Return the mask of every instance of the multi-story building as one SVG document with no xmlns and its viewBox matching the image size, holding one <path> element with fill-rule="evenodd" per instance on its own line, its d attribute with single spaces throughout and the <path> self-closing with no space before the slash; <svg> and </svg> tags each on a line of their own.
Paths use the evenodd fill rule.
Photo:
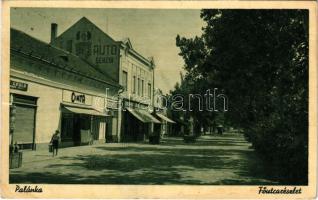
<svg viewBox="0 0 318 200">
<path fill-rule="evenodd" d="M 153 58 L 146 58 L 136 51 L 128 38 L 121 41 L 116 41 L 84 17 L 58 36 L 58 27 L 56 23 L 51 24 L 51 40 L 49 44 L 38 40 L 18 30 L 11 29 L 10 79 L 11 109 L 15 116 L 13 129 L 11 141 L 16 142 L 25 147 L 34 148 L 47 147 L 53 133 L 58 129 L 61 133 L 61 141 L 63 146 L 82 145 L 93 141 L 98 142 L 104 142 L 137 141 L 144 140 L 150 136 L 159 135 L 167 118 L 160 113 L 156 116 L 154 106 L 154 72 L 155 66 Z"/>
<path fill-rule="evenodd" d="M 94 67 L 100 72 L 122 86 L 123 90 L 119 94 L 121 107 L 118 113 L 118 132 L 117 137 L 112 139 L 118 141 L 132 141 L 143 140 L 155 132 L 154 123 L 161 123 L 151 113 L 153 110 L 154 70 L 155 66 L 153 58 L 146 58 L 139 53 L 133 48 L 129 38 L 119 41 L 113 39 L 85 17 L 83 17 L 77 22 L 57 37 L 57 25 L 52 23 L 52 36 L 51 45 L 61 48 L 78 56 Z"/>
<path fill-rule="evenodd" d="M 114 81 L 100 72 L 93 66 L 72 53 L 68 52 L 36 39 L 18 30 L 11 29 L 10 56 L 10 88 L 11 104 L 10 108 L 11 112 L 11 143 L 17 142 L 22 148 L 47 148 L 53 134 L 58 129 L 61 133 L 61 141 L 63 146 L 88 144 L 93 141 L 100 142 L 111 141 L 118 133 L 118 121 L 117 106 L 118 98 L 117 94 L 121 87 L 118 83 Z M 105 88 L 109 89 L 109 96 L 105 96 Z"/>
</svg>

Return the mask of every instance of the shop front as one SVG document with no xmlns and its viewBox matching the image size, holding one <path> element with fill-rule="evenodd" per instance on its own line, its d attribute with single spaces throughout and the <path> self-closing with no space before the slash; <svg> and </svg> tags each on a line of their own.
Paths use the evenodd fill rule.
<svg viewBox="0 0 318 200">
<path fill-rule="evenodd" d="M 61 146 L 67 146 L 82 145 L 94 143 L 104 143 L 109 140 L 117 141 L 115 136 L 119 135 L 118 131 L 118 114 L 116 111 L 118 104 L 118 98 L 116 95 L 121 87 L 117 82 L 100 72 L 93 66 L 84 61 L 70 52 L 64 51 L 51 45 L 36 39 L 20 31 L 14 29 L 10 29 L 10 114 L 10 145 L 16 144 L 22 149 L 47 150 L 53 134 L 58 130 L 61 135 Z M 114 103 L 111 107 L 108 100 L 111 98 Z"/>
<path fill-rule="evenodd" d="M 155 133 L 158 129 L 155 128 L 156 126 L 161 124 L 161 122 L 151 115 L 151 114 L 148 110 L 146 105 L 141 106 L 141 104 L 135 103 L 130 102 L 129 104 L 124 104 L 125 108 L 123 112 L 123 116 L 122 129 L 123 130 L 122 139 L 123 142 L 133 142 L 144 141 L 159 133 Z"/>
<path fill-rule="evenodd" d="M 170 135 L 172 131 L 172 124 L 173 124 L 177 123 L 175 122 L 169 118 L 163 113 L 155 113 L 156 118 L 161 121 L 161 130 L 160 132 L 161 136 L 168 135 Z"/>
<path fill-rule="evenodd" d="M 96 143 L 102 143 L 106 141 L 107 129 L 108 122 L 111 117 L 104 109 L 105 103 L 106 100 L 104 98 L 90 95 L 73 91 L 63 90 L 63 101 L 61 104 L 61 138 L 62 146 L 73 146 L 86 145 Z"/>
</svg>

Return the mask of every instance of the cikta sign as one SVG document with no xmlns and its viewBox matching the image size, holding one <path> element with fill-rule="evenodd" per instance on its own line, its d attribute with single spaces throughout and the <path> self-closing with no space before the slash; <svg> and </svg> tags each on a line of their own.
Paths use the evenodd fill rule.
<svg viewBox="0 0 318 200">
<path fill-rule="evenodd" d="M 90 95 L 85 94 L 73 91 L 65 90 L 63 90 L 63 101 L 66 102 L 77 104 L 92 105 L 92 96 Z"/>
</svg>

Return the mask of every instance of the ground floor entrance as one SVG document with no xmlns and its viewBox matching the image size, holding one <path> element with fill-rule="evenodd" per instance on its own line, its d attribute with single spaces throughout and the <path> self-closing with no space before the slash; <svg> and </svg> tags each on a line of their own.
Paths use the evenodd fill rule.
<svg viewBox="0 0 318 200">
<path fill-rule="evenodd" d="M 143 141 L 149 138 L 149 131 L 150 125 L 149 123 L 145 123 L 136 118 L 136 117 L 129 112 L 124 112 L 123 115 L 123 130 L 122 141 L 125 142 L 132 142 Z"/>
<path fill-rule="evenodd" d="M 61 138 L 62 146 L 66 147 L 67 146 L 76 146 L 92 144 L 95 142 L 104 142 L 106 141 L 108 126 L 111 126 L 111 123 L 107 123 L 109 120 L 106 118 L 111 118 L 111 116 L 107 116 L 95 110 L 91 109 L 87 109 L 76 107 L 62 106 L 61 129 Z"/>
<path fill-rule="evenodd" d="M 160 126 L 161 122 L 151 115 L 148 110 L 144 109 L 137 109 L 127 108 L 126 111 L 123 111 L 122 132 L 123 132 L 122 137 L 122 141 L 125 142 L 131 142 L 144 141 L 154 136 L 159 134 L 158 130 L 160 130 Z"/>
<path fill-rule="evenodd" d="M 74 145 L 77 146 L 83 144 L 89 143 L 90 141 L 90 131 L 91 127 L 90 126 L 91 116 L 87 115 L 76 114 L 70 113 L 62 113 L 62 119 L 61 136 L 61 140 L 64 145 L 68 145 L 70 146 Z"/>
<path fill-rule="evenodd" d="M 11 139 L 10 144 L 18 144 L 20 149 L 35 149 L 35 136 L 36 118 L 37 102 L 37 98 L 35 97 L 16 94 L 11 94 L 12 101 L 12 105 L 10 107 L 10 130 L 11 134 L 10 135 Z"/>
</svg>

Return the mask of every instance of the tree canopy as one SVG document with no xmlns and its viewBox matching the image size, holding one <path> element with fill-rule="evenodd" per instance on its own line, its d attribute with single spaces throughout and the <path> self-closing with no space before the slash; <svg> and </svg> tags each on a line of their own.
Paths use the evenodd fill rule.
<svg viewBox="0 0 318 200">
<path fill-rule="evenodd" d="M 247 138 L 252 142 L 254 147 L 266 160 L 270 160 L 278 168 L 285 169 L 280 172 L 286 183 L 302 184 L 307 183 L 308 151 L 308 41 L 308 10 L 286 10 L 279 9 L 263 10 L 201 10 L 201 17 L 207 25 L 202 28 L 203 33 L 201 36 L 192 38 L 176 37 L 176 44 L 180 49 L 180 54 L 185 62 L 184 68 L 187 72 L 183 81 L 170 94 L 182 93 L 187 94 L 195 92 L 203 93 L 208 89 L 219 88 L 227 95 L 229 111 L 224 114 L 225 120 L 233 126 L 243 128 Z M 199 119 L 203 119 L 207 123 L 220 113 L 203 111 L 205 112 L 195 112 L 194 116 Z"/>
</svg>

